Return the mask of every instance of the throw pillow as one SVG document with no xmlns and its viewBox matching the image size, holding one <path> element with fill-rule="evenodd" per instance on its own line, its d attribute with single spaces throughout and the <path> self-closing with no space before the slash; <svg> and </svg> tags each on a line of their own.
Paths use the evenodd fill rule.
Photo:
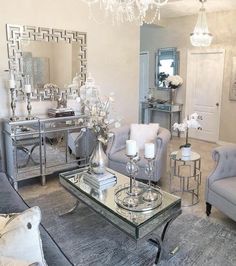
<svg viewBox="0 0 236 266">
<path fill-rule="evenodd" d="M 0 256 L 9 257 L 16 259 L 27 261 L 30 264 L 38 262 L 40 266 L 47 265 L 44 258 L 41 241 L 39 227 L 41 219 L 41 213 L 39 207 L 33 207 L 19 214 L 3 215 L 0 216 Z"/>
<path fill-rule="evenodd" d="M 157 134 L 159 130 L 159 124 L 151 123 L 153 124 L 131 124 L 130 131 L 130 139 L 134 140 L 138 143 L 137 144 L 138 149 L 143 150 L 145 145 L 145 143 L 150 143 L 150 142 L 154 143 L 157 136 Z"/>
</svg>

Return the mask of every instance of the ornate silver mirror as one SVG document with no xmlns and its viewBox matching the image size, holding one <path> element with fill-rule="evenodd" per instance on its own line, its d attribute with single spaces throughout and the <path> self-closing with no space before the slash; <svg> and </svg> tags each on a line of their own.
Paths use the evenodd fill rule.
<svg viewBox="0 0 236 266">
<path fill-rule="evenodd" d="M 6 24 L 7 36 L 8 55 L 9 63 L 9 69 L 14 71 L 16 82 L 16 92 L 17 100 L 25 99 L 24 84 L 24 77 L 29 77 L 32 90 L 32 94 L 31 99 L 38 100 L 55 100 L 63 92 L 69 98 L 77 96 L 79 91 L 79 87 L 85 84 L 87 68 L 87 37 L 85 32 L 63 30 L 57 29 L 29 26 L 12 25 Z"/>
<path fill-rule="evenodd" d="M 155 85 L 158 87 L 165 87 L 164 79 L 169 75 L 174 75 L 178 74 L 179 70 L 179 53 L 176 48 L 159 48 L 155 56 L 155 66 L 156 64 L 155 71 Z"/>
</svg>

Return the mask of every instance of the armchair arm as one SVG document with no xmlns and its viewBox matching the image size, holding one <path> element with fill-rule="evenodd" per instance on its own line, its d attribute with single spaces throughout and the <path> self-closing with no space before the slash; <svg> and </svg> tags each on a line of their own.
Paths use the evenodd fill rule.
<svg viewBox="0 0 236 266">
<path fill-rule="evenodd" d="M 156 139 L 156 160 L 159 160 L 163 152 L 163 150 L 167 148 L 168 143 L 170 140 L 171 136 L 170 131 L 164 128 L 160 127 L 159 132 Z"/>
<path fill-rule="evenodd" d="M 219 147 L 218 147 L 214 149 L 212 153 L 212 157 L 213 159 L 216 163 L 214 170 L 211 172 L 207 178 L 207 181 L 209 185 L 213 183 L 214 181 L 225 178 L 230 177 L 236 176 L 236 145 L 227 145 Z"/>
<path fill-rule="evenodd" d="M 129 138 L 130 127 L 128 126 L 122 126 L 124 127 L 116 128 L 115 128 L 110 131 L 114 134 L 113 135 L 110 139 L 108 143 L 106 152 L 108 157 L 112 154 L 125 148 L 126 146 L 126 140 L 130 139 Z"/>
</svg>

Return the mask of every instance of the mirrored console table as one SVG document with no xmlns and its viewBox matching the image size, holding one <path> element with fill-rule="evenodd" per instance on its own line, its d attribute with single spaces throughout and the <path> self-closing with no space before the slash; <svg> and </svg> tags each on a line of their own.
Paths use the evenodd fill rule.
<svg viewBox="0 0 236 266">
<path fill-rule="evenodd" d="M 168 117 L 168 125 L 169 125 L 168 129 L 170 130 L 172 136 L 172 127 L 174 122 L 173 117 L 175 113 L 177 116 L 177 122 L 180 123 L 181 115 L 183 104 L 178 104 L 162 103 L 158 103 L 154 102 L 154 103 L 145 102 L 141 102 L 141 123 L 151 123 L 153 122 L 152 118 L 153 112 L 159 112 L 166 113 Z M 180 136 L 178 132 L 178 137 Z"/>
<path fill-rule="evenodd" d="M 21 120 L 13 121 L 6 119 L 4 122 L 3 136 L 4 138 L 6 162 L 6 173 L 13 183 L 14 187 L 17 189 L 19 181 L 35 177 L 41 177 L 42 186 L 46 183 L 46 175 L 62 170 L 78 167 L 78 163 L 81 167 L 88 164 L 89 155 L 82 158 L 81 157 L 77 157 L 70 153 L 68 146 L 68 137 L 70 133 L 79 132 L 84 126 L 84 121 L 86 120 L 86 116 L 81 115 L 76 116 L 53 118 L 36 118 L 32 120 Z"/>
</svg>

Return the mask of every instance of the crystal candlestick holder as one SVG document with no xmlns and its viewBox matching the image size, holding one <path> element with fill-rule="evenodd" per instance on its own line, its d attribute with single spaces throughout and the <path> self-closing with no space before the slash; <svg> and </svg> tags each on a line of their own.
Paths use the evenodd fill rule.
<svg viewBox="0 0 236 266">
<path fill-rule="evenodd" d="M 15 113 L 16 107 L 15 92 L 15 88 L 10 88 L 11 100 L 11 105 L 12 115 L 11 119 L 10 117 L 11 121 L 15 121 L 19 119 L 18 118 Z"/>
<path fill-rule="evenodd" d="M 123 202 L 124 206 L 131 207 L 135 207 L 138 205 L 138 201 L 136 191 L 133 189 L 135 189 L 133 185 L 134 185 L 133 183 L 137 169 L 136 161 L 134 160 L 137 155 L 128 155 L 126 156 L 130 159 L 129 160 L 126 166 L 126 169 L 130 178 L 130 181 L 129 190 L 127 193 L 127 197 L 124 198 Z"/>
<path fill-rule="evenodd" d="M 26 93 L 27 103 L 27 110 L 28 114 L 27 115 L 26 120 L 32 120 L 33 118 L 33 116 L 31 114 L 32 107 L 31 102 L 31 98 L 30 100 L 31 93 Z"/>
<path fill-rule="evenodd" d="M 154 159 L 152 158 L 144 158 L 147 160 L 147 164 L 145 168 L 145 173 L 147 174 L 148 178 L 148 189 L 143 195 L 143 200 L 147 201 L 148 202 L 152 202 L 157 200 L 158 196 L 158 194 L 153 191 L 152 192 L 151 181 L 153 174 L 153 167 Z"/>
</svg>

